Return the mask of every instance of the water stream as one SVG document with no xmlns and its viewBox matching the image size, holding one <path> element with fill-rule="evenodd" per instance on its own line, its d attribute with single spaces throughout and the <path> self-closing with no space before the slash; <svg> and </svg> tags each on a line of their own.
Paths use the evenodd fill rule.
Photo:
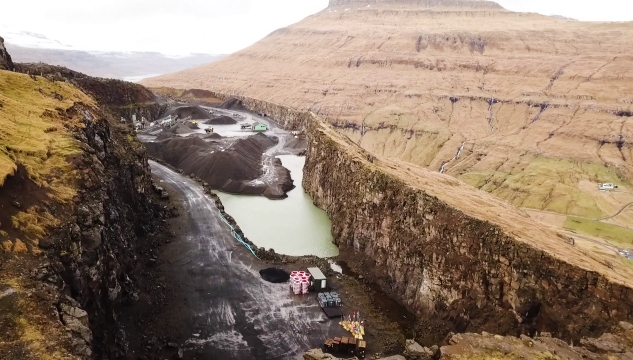
<svg viewBox="0 0 633 360">
<path fill-rule="evenodd" d="M 315 255 L 321 257 L 329 257 L 338 255 L 338 248 L 332 243 L 331 222 L 326 213 L 314 205 L 310 196 L 305 193 L 301 185 L 303 174 L 302 170 L 306 158 L 292 155 L 278 155 L 284 167 L 289 169 L 296 188 L 288 193 L 288 198 L 281 200 L 270 200 L 261 196 L 232 195 L 218 192 L 227 213 L 234 217 L 247 238 L 260 247 L 273 248 L 277 253 L 296 256 L 305 255 Z"/>
</svg>

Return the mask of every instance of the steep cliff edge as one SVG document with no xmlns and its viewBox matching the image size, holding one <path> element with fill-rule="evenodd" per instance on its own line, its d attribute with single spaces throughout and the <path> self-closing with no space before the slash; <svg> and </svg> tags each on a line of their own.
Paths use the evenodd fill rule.
<svg viewBox="0 0 633 360">
<path fill-rule="evenodd" d="M 73 80 L 57 74 L 55 79 L 0 70 L 0 124 L 3 130 L 0 148 L 0 310 L 0 353 L 8 359 L 63 359 L 88 358 L 94 355 L 106 358 L 122 357 L 127 352 L 128 340 L 122 317 L 130 321 L 125 305 L 135 304 L 139 295 L 138 265 L 159 238 L 154 232 L 158 230 L 160 210 L 152 200 L 151 175 L 144 147 L 135 139 L 132 127 L 118 120 L 118 109 L 133 104 L 149 92 L 108 86 L 107 81 L 85 77 L 77 81 L 87 88 L 92 85 L 94 98 L 73 85 Z"/>
<path fill-rule="evenodd" d="M 308 147 L 303 186 L 318 206 L 326 210 L 333 223 L 333 236 L 341 251 L 341 258 L 370 280 L 377 283 L 403 305 L 420 317 L 422 326 L 418 335 L 429 344 L 442 342 L 443 331 L 487 331 L 499 334 L 532 334 L 542 331 L 551 332 L 558 337 L 576 340 L 583 336 L 599 336 L 616 324 L 633 316 L 633 269 L 617 255 L 596 251 L 579 243 L 573 245 L 555 229 L 542 225 L 527 213 L 451 177 L 403 162 L 375 156 L 363 149 L 315 114 L 239 95 L 237 100 L 254 112 L 265 113 L 287 128 L 307 130 Z M 227 100 L 230 95 L 213 92 L 214 97 Z"/>
<path fill-rule="evenodd" d="M 10 56 L 7 51 L 4 45 L 4 40 L 1 36 L 0 39 L 0 70 L 13 70 L 14 66 Z"/>
<path fill-rule="evenodd" d="M 576 339 L 585 335 L 599 335 L 619 321 L 633 317 L 632 269 L 623 264 L 615 264 L 613 268 L 579 248 L 569 245 L 554 230 L 536 225 L 528 215 L 484 193 L 479 192 L 452 178 L 404 163 L 374 157 L 327 125 L 321 123 L 315 118 L 308 133 L 308 148 L 303 185 L 318 206 L 326 210 L 333 222 L 333 237 L 343 253 L 355 254 L 359 268 L 414 313 L 428 317 L 436 317 L 453 324 L 454 330 L 486 330 L 496 333 L 533 334 L 537 331 L 551 331 L 558 337 Z"/>
</svg>

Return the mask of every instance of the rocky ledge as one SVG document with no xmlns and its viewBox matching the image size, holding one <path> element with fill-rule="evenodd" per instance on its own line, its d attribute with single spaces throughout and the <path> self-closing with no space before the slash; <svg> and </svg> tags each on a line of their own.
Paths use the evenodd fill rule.
<svg viewBox="0 0 633 360">
<path fill-rule="evenodd" d="M 0 39 L 0 70 L 12 70 L 14 69 L 14 65 L 11 58 L 6 49 L 4 45 L 4 40 L 1 36 Z"/>
<path fill-rule="evenodd" d="M 529 242 L 523 241 L 505 226 L 471 216 L 430 194 L 446 191 L 460 192 L 462 201 L 468 203 L 469 189 L 446 177 L 447 188 L 443 188 L 444 178 L 421 171 L 417 176 L 430 178 L 427 189 L 414 178 L 405 181 L 400 172 L 391 173 L 394 164 L 374 158 L 328 126 L 315 119 L 308 133 L 308 147 L 303 186 L 319 207 L 325 209 L 333 223 L 332 233 L 343 254 L 348 253 L 357 263 L 357 270 L 368 275 L 409 310 L 425 319 L 435 318 L 457 332 L 486 330 L 493 333 L 532 335 L 540 331 L 547 331 L 566 339 L 600 335 L 619 321 L 629 319 L 633 313 L 633 289 L 606 277 L 579 264 L 573 265 L 546 250 L 550 236 L 556 244 L 556 234 L 540 232 Z M 578 250 L 569 246 L 566 251 L 571 258 Z M 464 209 L 471 213 L 477 212 L 463 204 Z M 447 201 L 451 201 L 451 194 L 442 194 Z"/>
<path fill-rule="evenodd" d="M 588 270 L 589 258 L 584 260 L 585 264 L 572 264 L 552 255 L 563 243 L 555 233 L 536 232 L 535 245 L 520 240 L 506 228 L 520 226 L 506 222 L 502 213 L 489 221 L 464 213 L 459 207 L 467 208 L 467 198 L 479 198 L 478 191 L 459 185 L 456 180 L 438 175 L 414 174 L 425 181 L 429 191 L 412 186 L 400 177 L 400 170 L 409 172 L 411 168 L 392 170 L 395 164 L 383 163 L 331 128 L 313 113 L 243 96 L 237 96 L 242 105 L 253 111 L 268 114 L 284 127 L 291 129 L 306 129 L 308 146 L 303 185 L 318 206 L 326 211 L 332 220 L 334 240 L 341 249 L 341 255 L 356 272 L 377 283 L 410 311 L 420 316 L 421 334 L 418 340 L 429 345 L 435 343 L 449 332 L 484 331 L 505 335 L 534 334 L 543 331 L 568 340 L 577 340 L 584 336 L 599 336 L 616 324 L 633 316 L 633 289 L 627 286 L 603 264 L 590 264 L 601 271 Z M 446 191 L 464 191 L 464 197 L 449 204 L 433 195 L 442 182 L 451 184 Z M 510 212 L 517 210 L 492 200 L 487 206 Z M 567 246 L 565 251 L 575 256 L 580 250 Z M 215 97 L 226 100 L 233 95 L 213 93 Z M 444 199 L 457 196 L 444 194 Z"/>
<path fill-rule="evenodd" d="M 106 80 L 84 77 L 80 79 L 65 78 L 63 72 L 43 73 L 47 78 L 17 74 L 11 75 L 35 88 L 58 81 L 69 82 L 95 98 L 94 103 L 86 96 L 66 107 L 46 110 L 42 116 L 56 119 L 60 126 L 50 131 L 66 132 L 77 152 L 65 158 L 75 179 L 72 198 L 66 204 L 47 198 L 38 199 L 42 214 L 55 219 L 54 225 L 41 232 L 43 238 L 33 240 L 26 245 L 19 240 L 4 242 L 0 260 L 0 328 L 5 336 L 0 343 L 0 353 L 7 354 L 8 359 L 39 359 L 54 346 L 46 345 L 55 343 L 55 358 L 68 358 L 68 352 L 80 358 L 121 358 L 127 356 L 130 339 L 129 325 L 137 320 L 127 309 L 138 300 L 142 283 L 139 277 L 143 264 L 161 239 L 163 210 L 153 201 L 151 173 L 144 148 L 136 139 L 130 123 L 120 123 L 118 110 L 146 96 L 146 90 L 139 93 L 132 87 L 118 88 L 98 85 Z M 50 96 L 59 102 L 68 100 L 55 93 Z M 153 102 L 145 102 L 147 106 L 161 106 Z M 18 70 L 35 69 L 20 65 Z M 36 93 L 45 94 L 41 87 Z M 13 204 L 17 209 L 23 204 Z M 95 93 L 87 92 L 92 87 Z"/>
<path fill-rule="evenodd" d="M 407 340 L 406 350 L 400 355 L 378 358 L 382 360 L 450 360 L 473 359 L 524 360 L 533 359 L 560 359 L 579 360 L 583 359 L 596 360 L 627 359 L 633 359 L 633 325 L 627 322 L 621 322 L 610 331 L 597 338 L 582 338 L 575 346 L 553 337 L 548 333 L 543 333 L 538 336 L 530 337 L 523 335 L 518 337 L 494 335 L 486 332 L 479 333 L 449 334 L 445 340 L 443 346 L 424 347 L 412 340 Z M 340 360 L 336 356 L 324 353 L 319 349 L 312 349 L 304 354 L 303 360 Z"/>
</svg>

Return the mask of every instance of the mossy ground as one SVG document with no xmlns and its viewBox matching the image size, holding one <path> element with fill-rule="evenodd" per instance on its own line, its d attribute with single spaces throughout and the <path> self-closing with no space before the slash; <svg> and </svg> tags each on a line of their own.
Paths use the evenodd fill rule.
<svg viewBox="0 0 633 360">
<path fill-rule="evenodd" d="M 630 185 L 623 181 L 614 169 L 600 164 L 586 163 L 581 163 L 565 160 L 538 157 L 526 164 L 524 169 L 514 168 L 510 172 L 498 171 L 467 172 L 458 177 L 463 181 L 475 187 L 479 188 L 511 203 L 516 206 L 596 219 L 610 215 L 603 211 L 595 194 L 580 187 L 580 181 L 588 181 L 597 184 L 603 182 L 610 182 L 622 187 Z"/>
<path fill-rule="evenodd" d="M 66 111 L 78 102 L 89 106 L 95 105 L 93 99 L 67 83 L 50 81 L 44 78 L 0 70 L 0 187 L 4 184 L 8 176 L 14 175 L 20 166 L 24 168 L 28 177 L 45 195 L 51 201 L 64 204 L 68 202 L 76 195 L 76 171 L 69 158 L 80 153 L 80 143 L 72 136 L 72 131 L 83 127 L 82 115 Z M 20 210 L 11 216 L 11 227 L 21 233 L 21 237 L 34 245 L 46 235 L 46 229 L 57 224 L 58 220 L 40 206 L 34 205 Z M 3 229 L 2 240 L 7 240 L 7 229 Z"/>
<path fill-rule="evenodd" d="M 618 226 L 601 222 L 576 217 L 568 216 L 564 224 L 564 228 L 581 234 L 603 239 L 612 244 L 622 248 L 633 249 L 633 230 Z"/>
<path fill-rule="evenodd" d="M 78 102 L 92 104 L 93 100 L 69 84 L 60 82 L 51 82 L 43 78 L 32 78 L 27 75 L 4 71 L 0 71 L 0 141 L 0 187 L 4 182 L 6 177 L 13 174 L 19 164 L 25 167 L 30 177 L 38 186 L 51 188 L 57 200 L 68 201 L 74 194 L 72 183 L 74 178 L 67 157 L 79 153 L 79 143 L 73 138 L 67 128 L 82 127 L 80 118 L 68 118 L 64 112 Z"/>
<path fill-rule="evenodd" d="M 18 266 L 4 267 L 0 276 L 0 289 L 11 289 L 17 293 L 9 304 L 5 303 L 5 307 L 0 313 L 0 331 L 2 335 L 0 339 L 0 359 L 48 360 L 75 359 L 77 358 L 69 354 L 70 340 L 66 335 L 64 329 L 58 326 L 59 320 L 48 306 L 42 306 L 47 302 L 42 302 L 38 296 L 30 296 L 29 291 L 35 286 L 24 277 L 25 271 L 33 265 L 36 259 L 26 257 L 16 261 Z"/>
</svg>

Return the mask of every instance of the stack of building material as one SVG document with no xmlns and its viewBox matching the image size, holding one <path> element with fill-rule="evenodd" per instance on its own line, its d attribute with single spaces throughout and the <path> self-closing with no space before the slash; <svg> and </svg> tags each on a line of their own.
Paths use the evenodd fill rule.
<svg viewBox="0 0 633 360">
<path fill-rule="evenodd" d="M 317 299 L 321 307 L 340 307 L 342 303 L 338 293 L 334 292 L 323 292 L 325 293 L 320 293 L 317 295 Z"/>
<path fill-rule="evenodd" d="M 295 295 L 306 294 L 309 292 L 309 286 L 310 284 L 309 279 L 309 275 L 304 271 L 292 271 L 290 275 L 290 286 L 291 290 Z"/>
</svg>

